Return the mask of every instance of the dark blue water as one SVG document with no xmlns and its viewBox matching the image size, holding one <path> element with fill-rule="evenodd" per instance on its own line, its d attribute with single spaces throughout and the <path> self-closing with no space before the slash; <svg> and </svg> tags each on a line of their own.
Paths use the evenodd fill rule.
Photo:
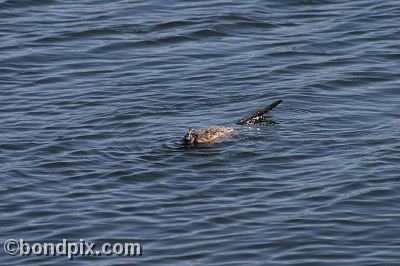
<svg viewBox="0 0 400 266">
<path fill-rule="evenodd" d="M 271 1 L 131 1 L 1 0 L 0 8 L 0 239 L 21 238 L 32 241 L 84 240 L 97 242 L 133 240 L 142 244 L 143 257 L 78 257 L 71 261 L 64 257 L 13 257 L 0 252 L 0 263 L 4 265 L 344 265 L 400 265 L 400 107 L 400 1 L 289 0 Z M 231 125 L 242 116 L 277 99 L 283 99 L 283 103 L 270 114 L 276 124 L 255 127 L 235 126 L 236 134 L 231 139 L 205 147 L 185 148 L 180 142 L 188 127 L 200 128 L 215 125 Z"/>
</svg>

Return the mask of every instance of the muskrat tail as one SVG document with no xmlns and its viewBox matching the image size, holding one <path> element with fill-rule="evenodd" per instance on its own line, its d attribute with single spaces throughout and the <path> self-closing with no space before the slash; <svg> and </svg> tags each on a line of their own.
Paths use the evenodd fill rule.
<svg viewBox="0 0 400 266">
<path fill-rule="evenodd" d="M 273 109 L 281 103 L 282 103 L 282 100 L 277 100 L 263 108 L 251 113 L 237 121 L 236 124 L 241 125 L 245 124 L 255 118 L 262 116 L 267 113 Z"/>
</svg>

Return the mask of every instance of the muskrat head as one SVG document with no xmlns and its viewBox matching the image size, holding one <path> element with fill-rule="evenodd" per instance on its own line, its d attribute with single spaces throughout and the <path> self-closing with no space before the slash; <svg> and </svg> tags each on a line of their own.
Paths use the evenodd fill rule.
<svg viewBox="0 0 400 266">
<path fill-rule="evenodd" d="M 188 145 L 193 144 L 195 144 L 197 141 L 198 135 L 196 131 L 197 130 L 191 129 L 189 129 L 185 136 L 183 140 L 184 140 L 184 143 Z"/>
</svg>

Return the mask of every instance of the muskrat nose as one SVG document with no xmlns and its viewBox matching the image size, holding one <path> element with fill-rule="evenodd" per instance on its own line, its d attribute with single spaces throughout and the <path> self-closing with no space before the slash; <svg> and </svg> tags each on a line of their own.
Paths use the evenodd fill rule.
<svg viewBox="0 0 400 266">
<path fill-rule="evenodd" d="M 191 142 L 191 137 L 189 133 L 187 133 L 184 137 L 183 139 L 186 144 L 192 143 Z"/>
</svg>

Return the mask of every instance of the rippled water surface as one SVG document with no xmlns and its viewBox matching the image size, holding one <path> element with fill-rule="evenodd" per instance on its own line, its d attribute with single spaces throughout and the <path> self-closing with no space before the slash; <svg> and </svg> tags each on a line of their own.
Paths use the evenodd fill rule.
<svg viewBox="0 0 400 266">
<path fill-rule="evenodd" d="M 0 6 L 0 239 L 21 238 L 32 241 L 86 240 L 100 243 L 110 241 L 137 241 L 143 245 L 143 257 L 79 257 L 70 262 L 66 257 L 10 256 L 0 252 L 3 265 L 346 265 L 400 265 L 400 161 L 399 157 L 400 111 L 400 1 L 289 0 L 271 1 L 133 1 L 1 0 Z M 184 147 L 180 141 L 189 127 L 200 128 L 210 125 L 232 125 L 237 131 L 233 137 L 213 145 L 191 148 Z M 238 118 L 276 99 L 283 99 L 283 103 L 270 114 L 275 124 L 253 127 L 234 125 Z"/>
</svg>

